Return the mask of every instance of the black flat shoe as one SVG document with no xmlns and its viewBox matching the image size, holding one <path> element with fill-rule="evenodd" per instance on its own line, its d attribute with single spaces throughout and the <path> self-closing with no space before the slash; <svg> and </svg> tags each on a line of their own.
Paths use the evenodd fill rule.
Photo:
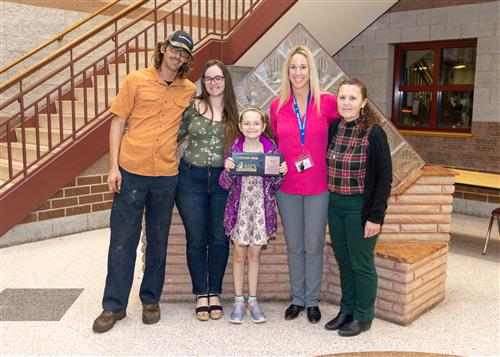
<svg viewBox="0 0 500 357">
<path fill-rule="evenodd" d="M 319 322 L 321 319 L 321 314 L 320 310 L 318 306 L 315 306 L 311 307 L 307 307 L 307 315 L 309 322 L 314 324 Z"/>
<path fill-rule="evenodd" d="M 285 319 L 287 320 L 291 320 L 297 318 L 300 312 L 301 310 L 302 312 L 305 308 L 304 306 L 294 305 L 296 304 L 292 304 L 286 309 L 285 314 Z"/>
<path fill-rule="evenodd" d="M 338 332 L 339 335 L 344 337 L 348 337 L 355 336 L 361 333 L 361 332 L 369 330 L 371 326 L 372 322 L 373 321 L 363 321 L 353 320 L 349 323 L 344 325 Z"/>
<path fill-rule="evenodd" d="M 340 311 L 336 317 L 330 321 L 325 325 L 325 329 L 331 331 L 337 330 L 339 329 L 346 324 L 351 322 L 353 319 L 351 315 L 346 314 L 341 311 Z"/>
</svg>

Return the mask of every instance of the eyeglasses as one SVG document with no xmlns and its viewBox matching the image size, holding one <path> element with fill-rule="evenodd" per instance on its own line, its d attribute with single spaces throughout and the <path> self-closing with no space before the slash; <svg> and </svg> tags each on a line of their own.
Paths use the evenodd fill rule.
<svg viewBox="0 0 500 357">
<path fill-rule="evenodd" d="M 214 82 L 216 84 L 220 84 L 224 80 L 224 76 L 216 75 L 218 76 L 210 77 L 203 77 L 203 80 L 205 84 L 211 84 L 209 83 Z"/>
<path fill-rule="evenodd" d="M 180 57 L 184 59 L 188 59 L 191 56 L 188 51 L 184 49 L 179 47 L 173 46 L 170 44 L 168 44 L 168 47 L 172 53 L 176 55 L 180 55 Z"/>
</svg>

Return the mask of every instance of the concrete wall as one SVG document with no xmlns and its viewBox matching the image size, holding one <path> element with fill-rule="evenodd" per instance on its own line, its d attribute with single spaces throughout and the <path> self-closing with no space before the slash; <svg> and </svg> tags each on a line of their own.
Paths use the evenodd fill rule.
<svg viewBox="0 0 500 357">
<path fill-rule="evenodd" d="M 350 75 L 361 79 L 367 84 L 369 96 L 387 117 L 391 117 L 392 103 L 394 52 L 394 44 L 398 43 L 473 38 L 477 38 L 477 51 L 474 102 L 472 126 L 472 138 L 450 138 L 408 135 L 405 137 L 415 148 L 427 163 L 468 169 L 500 172 L 500 52 L 500 1 L 492 1 L 474 4 L 418 10 L 386 13 L 356 37 L 334 56 L 335 61 Z"/>
<path fill-rule="evenodd" d="M 236 65 L 256 67 L 269 52 L 299 23 L 303 25 L 331 56 L 398 1 L 395 0 L 362 1 L 338 0 L 334 1 L 314 0 L 299 0 L 289 11 L 266 32 L 264 36 L 237 61 Z"/>
<path fill-rule="evenodd" d="M 36 6 L 13 3 L 2 1 L 0 8 L 0 17 L 3 19 L 0 22 L 0 63 L 2 67 L 24 54 L 37 47 L 86 17 L 89 13 L 53 8 L 47 8 Z M 103 21 L 107 17 L 97 16 L 78 30 L 66 36 L 62 41 L 56 42 L 38 54 L 34 56 L 32 61 L 27 64 L 20 67 L 15 67 L 12 72 L 9 71 L 1 75 L 10 77 L 21 68 L 26 68 L 29 64 L 33 64 L 35 60 L 40 60 L 48 54 L 62 47 L 77 37 Z"/>
</svg>

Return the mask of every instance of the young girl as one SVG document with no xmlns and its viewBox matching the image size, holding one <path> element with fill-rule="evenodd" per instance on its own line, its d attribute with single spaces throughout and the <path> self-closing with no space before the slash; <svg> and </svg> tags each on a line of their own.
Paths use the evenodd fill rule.
<svg viewBox="0 0 500 357">
<path fill-rule="evenodd" d="M 247 312 L 254 322 L 259 323 L 267 321 L 257 302 L 257 290 L 261 249 L 272 235 L 276 233 L 277 223 L 275 193 L 284 178 L 277 176 L 235 176 L 230 174 L 229 170 L 234 169 L 235 165 L 230 155 L 235 152 L 277 153 L 277 148 L 274 142 L 266 135 L 262 135 L 266 130 L 266 121 L 265 116 L 261 110 L 256 108 L 247 108 L 239 114 L 239 128 L 243 135 L 237 138 L 227 153 L 223 171 L 219 180 L 220 186 L 229 192 L 224 215 L 224 225 L 227 235 L 231 237 L 234 244 L 233 255 L 233 275 L 235 294 L 235 300 L 230 319 L 231 323 L 242 323 L 246 307 Z M 248 277 L 249 295 L 246 306 L 243 295 L 244 265 L 246 257 L 248 257 Z M 287 165 L 284 161 L 280 166 L 279 171 L 284 176 L 287 172 Z"/>
</svg>

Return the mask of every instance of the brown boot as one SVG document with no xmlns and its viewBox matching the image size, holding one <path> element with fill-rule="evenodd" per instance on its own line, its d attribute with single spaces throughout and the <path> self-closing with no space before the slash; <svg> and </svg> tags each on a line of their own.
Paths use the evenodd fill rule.
<svg viewBox="0 0 500 357">
<path fill-rule="evenodd" d="M 143 304 L 143 312 L 142 317 L 144 325 L 145 324 L 152 324 L 157 323 L 160 319 L 160 309 L 159 304 Z"/>
<path fill-rule="evenodd" d="M 98 316 L 94 322 L 93 327 L 93 331 L 97 333 L 103 333 L 109 331 L 114 325 L 117 321 L 123 319 L 126 315 L 126 310 L 124 309 L 116 313 L 111 311 L 105 310 Z"/>
</svg>

